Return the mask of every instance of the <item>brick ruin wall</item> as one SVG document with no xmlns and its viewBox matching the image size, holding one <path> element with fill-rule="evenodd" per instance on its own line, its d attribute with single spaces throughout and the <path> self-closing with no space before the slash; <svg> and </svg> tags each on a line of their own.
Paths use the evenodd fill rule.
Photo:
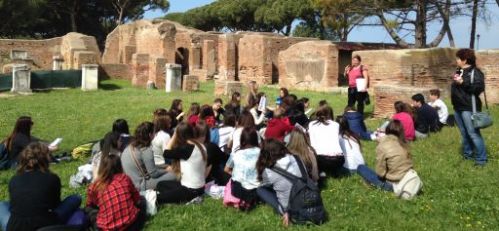
<svg viewBox="0 0 499 231">
<path fill-rule="evenodd" d="M 298 43 L 279 53 L 279 85 L 289 89 L 314 90 L 323 91 L 338 86 L 338 50 L 336 45 L 328 41 L 307 41 Z"/>
<path fill-rule="evenodd" d="M 81 64 L 91 64 L 100 63 L 100 52 L 94 37 L 84 35 L 77 33 L 70 33 L 62 37 L 43 40 L 26 40 L 4 39 L 0 39 L 0 73 L 6 73 L 11 71 L 11 65 L 20 63 L 29 65 L 32 70 L 52 70 L 54 56 L 60 56 L 63 60 L 62 69 L 81 69 Z M 11 59 L 11 51 L 16 51 L 21 53 L 25 53 L 25 57 L 18 59 Z"/>
<path fill-rule="evenodd" d="M 317 40 L 310 38 L 302 38 L 288 37 L 267 33 L 258 33 L 256 34 L 247 34 L 240 39 L 238 47 L 238 75 L 240 81 L 246 82 L 253 80 L 260 84 L 268 84 L 277 83 L 279 78 L 279 67 L 278 69 L 279 52 L 284 50 L 297 43 L 310 40 Z"/>
<path fill-rule="evenodd" d="M 362 58 L 362 63 L 368 67 L 371 80 L 371 86 L 375 89 L 374 94 L 383 94 L 380 96 L 375 96 L 377 100 L 375 106 L 375 116 L 379 117 L 384 110 L 392 109 L 394 101 L 403 99 L 404 93 L 396 87 L 406 90 L 414 89 L 427 90 L 434 88 L 438 88 L 442 90 L 442 98 L 450 98 L 450 85 L 452 82 L 452 76 L 456 69 L 455 56 L 457 49 L 451 48 L 432 48 L 430 49 L 385 50 L 365 51 L 354 52 L 353 55 L 360 55 Z M 490 103 L 499 103 L 499 93 L 495 90 L 499 85 L 499 50 L 487 50 L 477 52 L 477 64 L 484 72 L 486 79 L 487 96 Z M 413 91 L 408 91 L 412 94 L 418 93 Z M 429 93 L 424 95 L 428 97 Z"/>
<path fill-rule="evenodd" d="M 397 101 L 402 101 L 408 103 L 412 103 L 411 98 L 413 94 L 421 93 L 428 97 L 430 88 L 424 88 L 408 86 L 392 85 L 381 85 L 381 84 L 374 87 L 374 92 L 375 94 L 371 97 L 375 98 L 376 103 L 374 108 L 373 117 L 378 118 L 389 118 L 395 113 L 394 104 Z"/>
</svg>

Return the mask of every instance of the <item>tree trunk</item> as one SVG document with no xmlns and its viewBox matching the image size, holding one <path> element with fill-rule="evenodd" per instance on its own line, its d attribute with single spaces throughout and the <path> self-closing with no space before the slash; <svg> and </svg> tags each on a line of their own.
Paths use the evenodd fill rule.
<svg viewBox="0 0 499 231">
<path fill-rule="evenodd" d="M 478 11 L 478 0 L 474 0 L 473 3 L 473 9 L 471 21 L 471 29 L 470 40 L 470 44 L 469 48 L 472 49 L 476 48 L 475 47 L 475 43 L 476 27 Z"/>
<path fill-rule="evenodd" d="M 388 24 L 386 19 L 383 14 L 383 12 L 379 12 L 377 15 L 380 19 L 382 24 L 385 28 L 389 34 L 396 43 L 399 46 L 403 48 L 409 48 L 409 44 L 398 35 L 396 31 L 393 30 Z"/>
<path fill-rule="evenodd" d="M 449 41 L 449 45 L 452 47 L 455 47 L 455 42 L 454 40 L 452 31 L 449 25 L 450 25 L 450 14 L 451 0 L 446 0 L 445 6 L 445 10 L 439 3 L 439 1 L 433 1 L 442 17 L 444 29 L 446 30 L 447 36 Z"/>
<path fill-rule="evenodd" d="M 426 32 L 426 16 L 427 4 L 426 0 L 418 0 L 416 1 L 417 7 L 416 17 L 415 34 L 415 47 L 418 48 L 422 48 L 426 47 L 426 39 L 427 41 Z"/>
</svg>

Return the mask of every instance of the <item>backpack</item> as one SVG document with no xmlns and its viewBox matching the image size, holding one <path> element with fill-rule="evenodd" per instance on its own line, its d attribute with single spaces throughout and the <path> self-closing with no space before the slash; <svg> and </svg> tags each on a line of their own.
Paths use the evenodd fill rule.
<svg viewBox="0 0 499 231">
<path fill-rule="evenodd" d="M 4 143 L 0 143 L 0 170 L 10 169 L 10 161 L 8 155 L 8 151 L 7 147 Z"/>
<path fill-rule="evenodd" d="M 302 162 L 296 155 L 294 157 L 299 167 L 302 177 L 298 177 L 290 173 L 283 169 L 276 166 L 272 168 L 273 171 L 281 175 L 290 181 L 293 185 L 290 193 L 288 207 L 288 212 L 290 220 L 295 224 L 306 224 L 311 223 L 319 225 L 326 221 L 326 212 L 322 200 L 318 186 L 315 183 L 308 175 Z"/>
<path fill-rule="evenodd" d="M 399 183 L 395 184 L 394 185 L 394 192 L 398 197 L 403 199 L 406 200 L 410 200 L 414 198 L 419 192 L 422 188 L 423 184 L 420 178 L 415 170 L 411 169 L 404 175 L 404 176 L 400 181 Z"/>
</svg>

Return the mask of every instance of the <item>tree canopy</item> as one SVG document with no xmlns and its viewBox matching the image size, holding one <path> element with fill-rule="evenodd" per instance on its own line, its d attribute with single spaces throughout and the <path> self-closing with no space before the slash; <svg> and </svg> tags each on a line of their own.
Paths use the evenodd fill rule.
<svg viewBox="0 0 499 231">
<path fill-rule="evenodd" d="M 117 25 L 128 21 L 142 18 L 146 11 L 152 9 L 159 9 L 165 12 L 169 9 L 169 2 L 166 0 L 87 0 L 83 1 L 77 0 L 0 0 L 0 11 L 3 21 L 0 25 L 0 38 L 46 38 L 63 35 L 69 32 L 78 32 L 95 36 L 101 45 L 109 32 L 114 29 Z"/>
</svg>

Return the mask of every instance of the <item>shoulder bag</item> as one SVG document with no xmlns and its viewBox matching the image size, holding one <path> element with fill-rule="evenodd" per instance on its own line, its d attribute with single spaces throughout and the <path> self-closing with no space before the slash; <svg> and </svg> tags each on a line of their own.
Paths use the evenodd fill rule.
<svg viewBox="0 0 499 231">
<path fill-rule="evenodd" d="M 477 112 L 476 105 L 476 97 L 473 93 L 472 96 L 472 115 L 471 117 L 473 125 L 476 129 L 479 129 L 486 128 L 492 125 L 493 123 L 492 119 L 488 111 L 489 111 L 487 101 L 486 93 L 484 87 L 484 98 L 485 102 L 486 112 Z M 474 76 L 475 70 L 474 68 L 471 72 L 471 84 L 473 84 L 474 80 Z"/>
<path fill-rule="evenodd" d="M 133 160 L 143 179 L 142 180 L 140 184 L 140 195 L 145 199 L 146 203 L 146 211 L 148 215 L 155 215 L 157 212 L 157 208 L 156 204 L 157 198 L 157 193 L 156 191 L 151 189 L 147 189 L 147 181 L 151 178 L 149 173 L 148 173 L 146 169 L 143 169 L 138 160 L 136 157 L 135 148 L 131 146 L 132 155 L 131 155 Z"/>
</svg>

